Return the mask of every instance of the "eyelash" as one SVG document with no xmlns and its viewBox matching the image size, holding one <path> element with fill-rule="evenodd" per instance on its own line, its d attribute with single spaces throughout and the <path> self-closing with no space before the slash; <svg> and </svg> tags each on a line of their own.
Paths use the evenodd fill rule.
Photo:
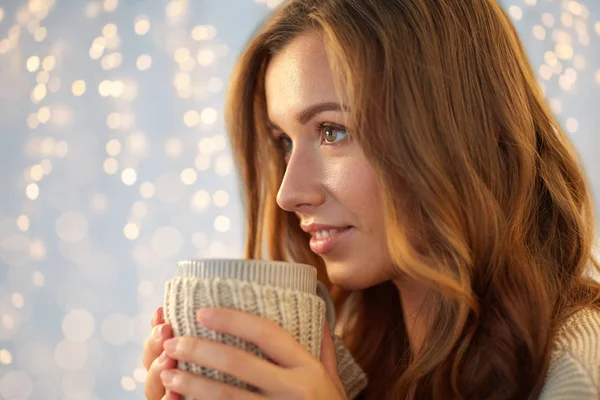
<svg viewBox="0 0 600 400">
<path fill-rule="evenodd" d="M 346 137 L 338 142 L 332 143 L 328 143 L 327 146 L 337 146 L 343 143 L 344 140 L 348 139 L 349 135 L 348 130 L 343 126 L 326 122 L 320 122 L 315 127 L 315 132 L 320 134 L 321 138 L 321 144 L 325 142 L 324 135 L 324 130 L 329 129 L 335 129 L 343 131 L 346 133 Z M 292 140 L 285 134 L 280 134 L 276 139 L 278 145 L 284 156 L 290 155 L 286 151 L 284 145 L 284 139 Z"/>
</svg>

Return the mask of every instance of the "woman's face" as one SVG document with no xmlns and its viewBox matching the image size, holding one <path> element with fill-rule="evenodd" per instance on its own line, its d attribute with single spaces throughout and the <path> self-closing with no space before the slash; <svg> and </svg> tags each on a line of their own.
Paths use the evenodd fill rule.
<svg viewBox="0 0 600 400">
<path fill-rule="evenodd" d="M 310 247 L 325 260 L 329 279 L 335 284 L 351 290 L 356 290 L 376 285 L 391 278 L 392 265 L 386 245 L 381 196 L 376 174 L 357 142 L 353 140 L 348 111 L 339 104 L 329 63 L 320 35 L 313 33 L 298 37 L 272 59 L 266 73 L 266 96 L 269 119 L 273 134 L 281 145 L 281 156 L 285 158 L 287 166 L 277 197 L 277 203 L 282 209 L 297 214 L 303 230 L 311 233 Z"/>
</svg>

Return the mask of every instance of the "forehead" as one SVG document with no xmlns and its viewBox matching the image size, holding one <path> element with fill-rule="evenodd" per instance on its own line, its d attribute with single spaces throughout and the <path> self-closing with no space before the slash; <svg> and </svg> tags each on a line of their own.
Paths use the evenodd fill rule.
<svg viewBox="0 0 600 400">
<path fill-rule="evenodd" d="M 300 35 L 273 57 L 268 66 L 265 77 L 265 90 L 269 116 L 274 121 L 278 119 L 282 120 L 292 112 L 297 112 L 309 105 L 322 102 L 337 101 L 334 84 L 329 63 L 323 42 L 320 35 L 315 33 Z"/>
</svg>

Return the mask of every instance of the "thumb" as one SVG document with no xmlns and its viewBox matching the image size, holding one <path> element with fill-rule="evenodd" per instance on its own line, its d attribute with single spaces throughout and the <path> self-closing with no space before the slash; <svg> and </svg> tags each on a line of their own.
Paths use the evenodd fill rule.
<svg viewBox="0 0 600 400">
<path fill-rule="evenodd" d="M 342 393 L 345 393 L 345 390 L 341 381 L 338 373 L 338 369 L 336 353 L 336 348 L 331 335 L 328 324 L 327 320 L 325 320 L 323 338 L 322 342 L 320 360 L 328 374 L 331 378 L 334 383 Z"/>
</svg>

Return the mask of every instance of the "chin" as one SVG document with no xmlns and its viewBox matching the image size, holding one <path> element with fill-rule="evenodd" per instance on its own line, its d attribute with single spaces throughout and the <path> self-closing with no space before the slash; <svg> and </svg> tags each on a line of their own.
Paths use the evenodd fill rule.
<svg viewBox="0 0 600 400">
<path fill-rule="evenodd" d="M 365 271 L 357 271 L 351 264 L 340 262 L 331 262 L 325 261 L 328 277 L 331 283 L 345 290 L 354 291 L 364 289 L 369 286 L 364 285 L 369 281 L 360 273 Z"/>
<path fill-rule="evenodd" d="M 367 257 L 363 260 L 357 260 L 352 262 L 334 261 L 324 259 L 325 264 L 328 277 L 331 283 L 345 290 L 352 291 L 363 290 L 390 280 L 391 276 L 389 274 L 376 257 L 372 258 Z"/>
</svg>

